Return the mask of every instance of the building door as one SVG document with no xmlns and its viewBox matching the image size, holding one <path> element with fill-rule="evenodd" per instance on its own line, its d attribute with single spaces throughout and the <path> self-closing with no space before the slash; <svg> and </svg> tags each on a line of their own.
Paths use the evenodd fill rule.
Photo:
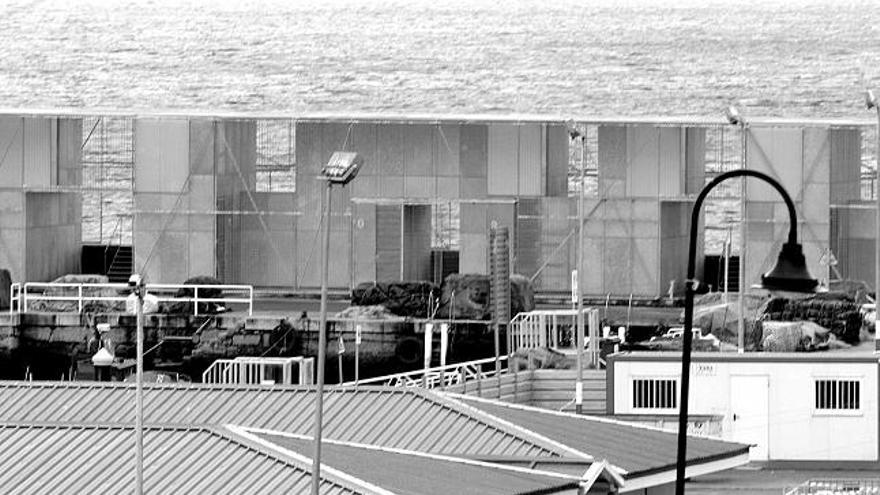
<svg viewBox="0 0 880 495">
<path fill-rule="evenodd" d="M 765 375 L 731 375 L 731 426 L 729 438 L 734 441 L 754 445 L 750 451 L 750 460 L 768 460 L 769 424 L 769 377 Z"/>
</svg>

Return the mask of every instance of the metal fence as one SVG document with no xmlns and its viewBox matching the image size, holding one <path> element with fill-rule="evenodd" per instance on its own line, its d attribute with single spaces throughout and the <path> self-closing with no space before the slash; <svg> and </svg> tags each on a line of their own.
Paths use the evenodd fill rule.
<svg viewBox="0 0 880 495">
<path fill-rule="evenodd" d="M 835 479 L 813 480 L 808 481 L 794 488 L 786 488 L 783 492 L 784 495 L 880 495 L 880 478 L 872 479 Z"/>
<path fill-rule="evenodd" d="M 10 290 L 10 313 L 32 311 L 34 303 L 42 303 L 39 310 L 51 312 L 74 312 L 83 313 L 87 308 L 102 304 L 105 311 L 122 310 L 129 297 L 129 285 L 122 283 L 48 283 L 28 282 L 23 284 L 13 283 Z M 194 315 L 199 316 L 199 306 L 208 303 L 222 305 L 236 304 L 245 305 L 249 316 L 253 314 L 253 285 L 192 285 L 170 284 L 146 284 L 147 294 L 154 295 L 157 302 L 174 303 L 191 303 Z M 222 291 L 220 296 L 206 296 L 206 291 Z M 178 296 L 181 290 L 192 291 L 192 296 Z"/>
</svg>

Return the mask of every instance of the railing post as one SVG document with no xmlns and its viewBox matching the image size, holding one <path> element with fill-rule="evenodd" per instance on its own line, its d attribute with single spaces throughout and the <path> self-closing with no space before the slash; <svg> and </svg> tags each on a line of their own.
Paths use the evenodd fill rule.
<svg viewBox="0 0 880 495">
<path fill-rule="evenodd" d="M 83 285 L 79 283 L 78 288 L 78 312 L 81 314 L 83 311 Z"/>
<path fill-rule="evenodd" d="M 198 316 L 198 285 L 194 286 L 194 316 Z"/>
<path fill-rule="evenodd" d="M 253 293 L 253 286 L 248 286 L 249 292 L 249 307 L 248 312 L 250 317 L 251 316 L 253 315 L 253 298 L 254 300 Z"/>
</svg>

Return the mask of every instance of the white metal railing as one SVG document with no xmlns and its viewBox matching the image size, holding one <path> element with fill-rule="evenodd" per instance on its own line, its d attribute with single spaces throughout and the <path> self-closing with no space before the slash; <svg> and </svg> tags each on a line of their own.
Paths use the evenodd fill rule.
<svg viewBox="0 0 880 495">
<path fill-rule="evenodd" d="M 279 383 L 287 385 L 294 384 L 312 384 L 314 380 L 314 357 L 238 357 L 234 359 L 219 359 L 213 362 L 210 367 L 203 372 L 202 383 L 213 384 L 270 385 Z M 298 368 L 294 376 L 294 367 Z M 293 380 L 295 375 L 298 380 Z"/>
<path fill-rule="evenodd" d="M 20 283 L 15 282 L 10 285 L 10 302 L 9 309 L 10 315 L 21 311 L 21 296 L 22 288 Z"/>
<path fill-rule="evenodd" d="M 342 385 L 379 385 L 397 387 L 421 387 L 431 389 L 460 384 L 496 376 L 495 357 L 441 366 L 401 373 L 348 382 Z M 508 356 L 499 356 L 500 372 L 505 373 L 508 368 Z"/>
<path fill-rule="evenodd" d="M 30 303 L 38 301 L 75 302 L 79 313 L 83 312 L 85 305 L 91 302 L 125 302 L 128 296 L 129 286 L 124 283 L 52 283 L 28 282 L 23 284 L 17 283 L 12 284 L 11 293 L 10 313 L 15 305 L 18 312 L 28 312 Z M 199 316 L 199 303 L 236 304 L 247 304 L 249 317 L 253 314 L 253 285 L 194 285 L 172 284 L 146 284 L 147 293 L 155 296 L 158 302 L 193 302 L 194 315 Z M 208 297 L 198 295 L 200 290 L 219 290 L 223 292 L 244 293 L 245 297 L 233 297 L 225 295 L 218 297 Z M 174 295 L 181 289 L 193 290 L 193 297 L 181 297 Z M 106 295 L 115 291 L 116 295 Z"/>
<path fill-rule="evenodd" d="M 513 353 L 521 349 L 547 348 L 558 349 L 575 349 L 574 334 L 577 324 L 577 310 L 538 310 L 519 314 L 512 319 L 509 328 L 508 340 L 510 352 Z M 583 311 L 586 327 L 599 326 L 599 314 L 596 308 L 584 308 Z M 589 341 L 585 340 L 585 345 Z"/>
<path fill-rule="evenodd" d="M 784 495 L 880 495 L 880 478 L 872 479 L 838 479 L 810 480 L 794 488 L 788 488 L 783 490 Z"/>
</svg>

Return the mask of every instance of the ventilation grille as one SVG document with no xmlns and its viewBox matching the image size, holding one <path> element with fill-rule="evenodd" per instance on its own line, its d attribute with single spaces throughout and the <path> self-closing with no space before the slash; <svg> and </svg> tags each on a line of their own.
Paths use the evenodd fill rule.
<svg viewBox="0 0 880 495">
<path fill-rule="evenodd" d="M 658 409 L 672 409 L 677 407 L 677 379 L 633 379 L 632 400 L 633 408 Z"/>
<path fill-rule="evenodd" d="M 818 410 L 858 410 L 860 407 L 860 384 L 858 380 L 819 379 L 815 381 L 815 408 Z"/>
</svg>

